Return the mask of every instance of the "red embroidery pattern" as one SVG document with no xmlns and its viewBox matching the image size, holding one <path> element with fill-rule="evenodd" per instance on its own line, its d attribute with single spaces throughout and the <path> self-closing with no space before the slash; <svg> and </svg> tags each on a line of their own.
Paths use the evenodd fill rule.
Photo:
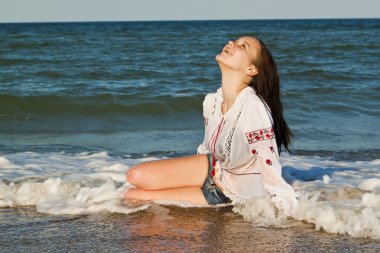
<svg viewBox="0 0 380 253">
<path fill-rule="evenodd" d="M 255 143 L 255 142 L 263 140 L 271 139 L 275 138 L 274 130 L 271 126 L 270 128 L 262 129 L 257 130 L 246 133 L 245 134 L 249 144 Z"/>
<path fill-rule="evenodd" d="M 272 152 L 274 152 L 274 150 L 272 146 L 270 146 L 271 153 Z"/>
<path fill-rule="evenodd" d="M 253 155 L 258 155 L 258 151 L 255 149 L 254 149 L 251 151 Z"/>
<path fill-rule="evenodd" d="M 267 159 L 266 161 L 266 165 L 267 163 L 270 167 L 272 164 L 272 163 L 270 159 Z"/>
</svg>

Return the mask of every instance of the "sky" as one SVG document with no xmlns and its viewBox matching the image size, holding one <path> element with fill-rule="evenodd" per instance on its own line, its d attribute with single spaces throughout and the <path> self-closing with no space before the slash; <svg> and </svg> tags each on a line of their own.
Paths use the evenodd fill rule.
<svg viewBox="0 0 380 253">
<path fill-rule="evenodd" d="M 49 22 L 72 21 L 131 21 L 154 20 L 219 20 L 242 19 L 303 19 L 326 18 L 380 18 L 380 0 L 0 0 L 0 22 Z"/>
</svg>

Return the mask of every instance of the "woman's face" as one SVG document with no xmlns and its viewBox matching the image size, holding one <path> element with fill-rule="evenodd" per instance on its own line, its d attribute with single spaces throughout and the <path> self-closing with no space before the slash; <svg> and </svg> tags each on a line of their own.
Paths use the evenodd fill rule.
<svg viewBox="0 0 380 253">
<path fill-rule="evenodd" d="M 218 63 L 223 65 L 233 70 L 246 72 L 247 68 L 253 65 L 253 63 L 256 58 L 259 51 L 259 42 L 255 38 L 246 36 L 233 41 L 229 41 L 229 42 L 223 49 L 221 53 L 216 56 L 216 59 Z"/>
</svg>

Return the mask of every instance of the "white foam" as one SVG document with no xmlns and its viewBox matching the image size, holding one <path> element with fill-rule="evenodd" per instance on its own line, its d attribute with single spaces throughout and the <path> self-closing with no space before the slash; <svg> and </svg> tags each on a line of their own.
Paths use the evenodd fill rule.
<svg viewBox="0 0 380 253">
<path fill-rule="evenodd" d="M 294 215 L 293 221 L 286 218 L 282 212 L 276 209 L 270 201 L 266 199 L 254 199 L 250 200 L 244 205 L 234 207 L 234 211 L 241 214 L 248 221 L 252 222 L 256 225 L 265 226 L 285 227 L 297 224 L 300 220 L 315 224 L 315 228 L 333 233 L 346 234 L 357 237 L 367 237 L 375 239 L 380 239 L 380 182 L 379 178 L 380 176 L 379 160 L 366 162 L 362 161 L 353 162 L 345 161 L 331 161 L 322 159 L 318 157 L 292 157 L 283 159 L 284 169 L 284 175 L 300 193 L 300 199 L 297 211 Z"/>
<path fill-rule="evenodd" d="M 370 207 L 379 212 L 380 208 L 380 194 L 370 193 L 364 193 L 361 202 L 362 207 L 363 206 Z"/>
<path fill-rule="evenodd" d="M 325 184 L 329 184 L 330 180 L 330 177 L 328 175 L 324 175 L 323 177 L 323 181 Z"/>
<path fill-rule="evenodd" d="M 0 157 L 0 167 L 3 168 L 16 168 L 17 166 L 15 165 L 7 159 L 4 157 Z"/>
<path fill-rule="evenodd" d="M 358 187 L 363 190 L 366 191 L 372 191 L 376 188 L 380 188 L 380 178 L 371 178 L 364 181 L 365 182 L 360 183 Z"/>
<path fill-rule="evenodd" d="M 299 220 L 304 220 L 315 225 L 317 229 L 322 229 L 328 232 L 344 234 L 361 237 L 368 237 L 376 239 L 380 239 L 380 227 L 379 212 L 377 213 L 371 208 L 362 205 L 360 200 L 331 201 L 321 201 L 316 198 L 309 198 L 310 195 L 305 194 L 300 203 L 300 207 L 295 217 Z"/>
<path fill-rule="evenodd" d="M 274 227 L 278 227 L 283 228 L 291 226 L 292 224 L 287 218 L 287 216 L 282 212 L 278 212 L 273 203 L 269 199 L 257 198 L 252 198 L 245 203 L 241 205 L 234 205 L 233 211 L 242 215 L 246 221 L 252 222 L 255 226 Z"/>
<path fill-rule="evenodd" d="M 84 214 L 102 212 L 130 213 L 148 208 L 152 204 L 126 205 L 123 200 L 123 193 L 130 186 L 126 180 L 125 172 L 137 163 L 158 159 L 154 157 L 148 157 L 141 159 L 132 159 L 128 157 L 112 157 L 105 152 L 91 153 L 67 154 L 63 152 L 52 153 L 21 152 L 0 156 L 0 207 L 10 207 L 28 205 L 36 206 L 37 211 L 50 214 Z M 306 157 L 295 156 L 282 159 L 284 167 L 283 175 L 300 194 L 299 206 L 292 220 L 288 219 L 281 211 L 277 210 L 269 199 L 251 199 L 243 205 L 236 205 L 232 210 L 242 215 L 244 219 L 258 226 L 290 227 L 304 221 L 315 224 L 316 229 L 322 229 L 328 232 L 346 234 L 362 237 L 380 239 L 380 160 L 351 162 L 347 161 L 333 161 L 315 157 Z M 154 201 L 161 205 L 176 205 L 184 207 L 207 207 L 184 202 L 172 201 Z"/>
<path fill-rule="evenodd" d="M 0 174 L 2 180 L 12 181 L 8 184 L 0 180 L 0 207 L 11 207 L 28 205 L 32 205 L 36 206 L 37 211 L 50 214 L 85 214 L 104 211 L 108 212 L 127 213 L 134 212 L 145 209 L 150 205 L 143 205 L 131 207 L 123 204 L 123 196 L 126 189 L 131 186 L 126 181 L 125 173 L 130 168 L 126 163 L 137 163 L 136 159 L 123 159 L 110 157 L 106 152 L 92 153 L 82 153 L 73 155 L 62 153 L 58 153 L 40 154 L 32 152 L 19 153 L 10 154 L 5 157 L 0 157 Z M 144 158 L 145 161 L 150 158 Z"/>
</svg>

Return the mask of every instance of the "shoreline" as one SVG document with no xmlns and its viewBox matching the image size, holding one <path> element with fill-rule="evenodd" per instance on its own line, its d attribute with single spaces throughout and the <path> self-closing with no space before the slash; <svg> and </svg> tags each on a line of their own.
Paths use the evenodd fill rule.
<svg viewBox="0 0 380 253">
<path fill-rule="evenodd" d="M 3 250 L 36 252 L 47 251 L 86 251 L 93 250 L 133 252 L 144 252 L 154 250 L 158 252 L 168 251 L 173 252 L 209 252 L 213 250 L 224 252 L 240 252 L 244 251 L 257 252 L 310 252 L 311 248 L 315 252 L 356 252 L 360 251 L 375 252 L 380 249 L 380 245 L 378 240 L 350 237 L 352 236 L 332 234 L 315 230 L 312 224 L 300 224 L 290 228 L 277 228 L 255 227 L 250 223 L 244 220 L 242 216 L 232 212 L 231 207 L 213 208 L 186 208 L 154 204 L 146 210 L 126 215 L 111 213 L 101 213 L 80 216 L 70 215 L 48 215 L 36 212 L 35 207 L 0 208 L 0 218 L 2 222 L 3 235 L 0 240 L 0 244 Z M 18 221 L 12 224 L 12 220 Z"/>
</svg>

